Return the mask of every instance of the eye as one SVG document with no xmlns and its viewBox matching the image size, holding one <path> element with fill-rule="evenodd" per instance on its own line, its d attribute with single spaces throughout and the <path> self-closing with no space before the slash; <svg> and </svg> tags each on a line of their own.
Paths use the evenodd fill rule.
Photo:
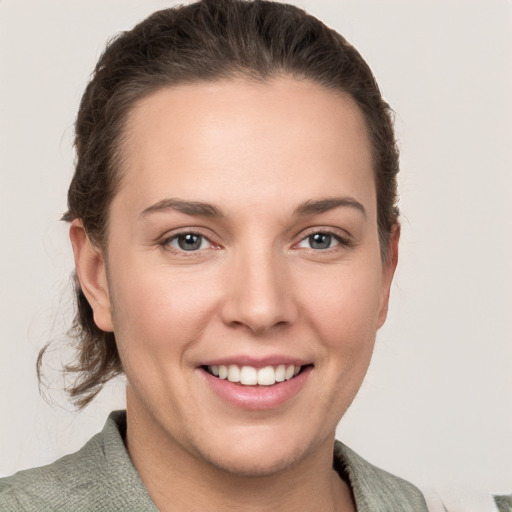
<svg viewBox="0 0 512 512">
<path fill-rule="evenodd" d="M 169 246 L 175 249 L 182 251 L 186 251 L 190 252 L 208 248 L 211 244 L 208 239 L 204 236 L 200 234 L 196 233 L 182 233 L 169 238 L 165 241 L 165 245 Z"/>
<path fill-rule="evenodd" d="M 317 232 L 308 236 L 299 242 L 298 247 L 304 248 L 308 248 L 316 250 L 322 250 L 329 249 L 338 245 L 342 242 L 339 236 L 324 232 Z"/>
</svg>

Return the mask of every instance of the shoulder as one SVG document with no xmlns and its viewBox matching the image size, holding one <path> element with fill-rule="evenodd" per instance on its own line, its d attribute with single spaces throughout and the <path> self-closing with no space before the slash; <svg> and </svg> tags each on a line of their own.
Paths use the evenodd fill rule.
<svg viewBox="0 0 512 512">
<path fill-rule="evenodd" d="M 99 433 L 91 439 L 81 450 L 71 455 L 66 456 L 49 465 L 19 472 L 12 476 L 0 480 L 0 503 L 4 508 L 8 505 L 12 507 L 16 506 L 21 510 L 43 510 L 48 510 L 61 504 L 64 497 L 78 496 L 83 499 L 84 494 L 98 493 L 97 485 L 102 480 L 97 476 L 104 471 L 104 460 L 102 454 L 102 437 Z"/>
<path fill-rule="evenodd" d="M 494 496 L 494 500 L 499 511 L 500 512 L 512 512 L 512 494 L 508 494 L 510 495 L 498 495 Z"/>
<path fill-rule="evenodd" d="M 20 472 L 14 475 L 0 480 L 0 511 L 36 511 L 41 512 L 59 510 L 89 511 L 140 510 L 156 510 L 127 454 L 119 428 L 123 421 L 123 413 L 113 413 L 108 419 L 102 432 L 91 438 L 83 448 L 74 454 L 68 455 L 49 465 Z"/>
<path fill-rule="evenodd" d="M 376 467 L 361 457 L 352 450 L 340 442 L 336 441 L 334 452 L 334 464 L 338 472 L 342 471 L 350 482 L 358 510 L 363 512 L 376 510 L 394 512 L 429 512 L 422 492 L 415 485 Z"/>
<path fill-rule="evenodd" d="M 334 466 L 341 475 L 350 482 L 356 503 L 358 512 L 369 512 L 375 510 L 382 512 L 445 512 L 456 511 L 473 512 L 512 512 L 512 495 L 493 496 L 489 494 L 476 491 L 446 489 L 441 493 L 431 490 L 421 490 L 410 482 L 395 476 L 371 464 L 342 443 L 336 441 L 334 452 Z"/>
</svg>

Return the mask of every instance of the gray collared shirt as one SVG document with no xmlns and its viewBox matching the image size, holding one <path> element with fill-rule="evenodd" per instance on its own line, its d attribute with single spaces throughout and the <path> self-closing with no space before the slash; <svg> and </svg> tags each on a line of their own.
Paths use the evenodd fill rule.
<svg viewBox="0 0 512 512">
<path fill-rule="evenodd" d="M 94 437 L 78 452 L 64 457 L 49 465 L 20 472 L 8 478 L 0 479 L 0 512 L 48 512 L 52 511 L 93 512 L 127 512 L 158 511 L 133 465 L 126 450 L 123 439 L 126 428 L 126 411 L 116 411 L 110 415 L 102 431 Z M 370 464 L 340 442 L 336 442 L 334 450 L 334 468 L 351 486 L 358 512 L 428 512 L 425 500 L 420 490 L 413 485 Z M 509 512 L 508 501 L 502 501 L 503 509 L 497 497 L 500 512 Z"/>
</svg>

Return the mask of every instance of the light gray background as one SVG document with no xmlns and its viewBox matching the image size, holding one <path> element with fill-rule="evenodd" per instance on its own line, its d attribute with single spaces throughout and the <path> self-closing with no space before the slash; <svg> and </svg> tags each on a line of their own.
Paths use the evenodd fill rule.
<svg viewBox="0 0 512 512">
<path fill-rule="evenodd" d="M 338 436 L 374 463 L 415 482 L 437 486 L 460 485 L 488 491 L 512 490 L 512 238 L 512 99 L 512 3 L 507 0 L 456 1 L 306 0 L 296 2 L 340 31 L 361 51 L 374 70 L 385 96 L 397 112 L 397 127 L 402 152 L 401 199 L 403 234 L 399 267 L 392 293 L 390 318 L 378 337 L 376 353 L 364 386 L 339 428 Z M 72 125 L 82 91 L 108 36 L 130 27 L 147 14 L 172 2 L 160 0 L 0 0 L 0 475 L 47 462 L 76 449 L 101 428 L 109 410 L 123 405 L 123 382 L 110 386 L 94 405 L 77 415 L 59 390 L 60 344 L 70 317 L 69 273 L 73 270 L 66 226 L 57 220 L 65 208 L 65 193 L 73 170 Z M 49 339 L 57 340 L 51 353 L 49 375 L 53 387 L 51 407 L 39 398 L 34 366 L 38 350 Z"/>
</svg>

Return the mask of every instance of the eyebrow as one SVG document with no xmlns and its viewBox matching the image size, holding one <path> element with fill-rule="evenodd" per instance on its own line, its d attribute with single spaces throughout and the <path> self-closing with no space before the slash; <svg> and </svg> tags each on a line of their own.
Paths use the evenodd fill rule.
<svg viewBox="0 0 512 512">
<path fill-rule="evenodd" d="M 299 216 L 304 216 L 326 212 L 336 208 L 344 207 L 353 208 L 361 212 L 366 219 L 367 216 L 366 211 L 363 205 L 354 198 L 348 196 L 346 197 L 342 197 L 328 198 L 316 200 L 310 200 L 303 203 L 296 208 L 295 214 Z"/>
<path fill-rule="evenodd" d="M 225 214 L 217 207 L 209 203 L 194 201 L 190 201 L 168 198 L 160 201 L 150 206 L 141 212 L 140 216 L 144 217 L 152 213 L 163 212 L 169 210 L 174 210 L 192 216 L 200 216 L 220 218 L 224 218 Z M 297 216 L 304 216 L 323 213 L 339 207 L 348 208 L 353 208 L 361 212 L 366 219 L 366 211 L 363 205 L 355 199 L 349 196 L 345 197 L 328 198 L 316 200 L 309 200 L 299 205 L 293 213 Z"/>
<path fill-rule="evenodd" d="M 140 216 L 143 217 L 149 214 L 157 212 L 161 212 L 169 210 L 175 210 L 188 215 L 194 216 L 217 217 L 225 217 L 222 211 L 214 205 L 207 203 L 195 201 L 188 201 L 170 198 L 171 199 L 165 199 L 150 206 L 141 212 Z"/>
</svg>

